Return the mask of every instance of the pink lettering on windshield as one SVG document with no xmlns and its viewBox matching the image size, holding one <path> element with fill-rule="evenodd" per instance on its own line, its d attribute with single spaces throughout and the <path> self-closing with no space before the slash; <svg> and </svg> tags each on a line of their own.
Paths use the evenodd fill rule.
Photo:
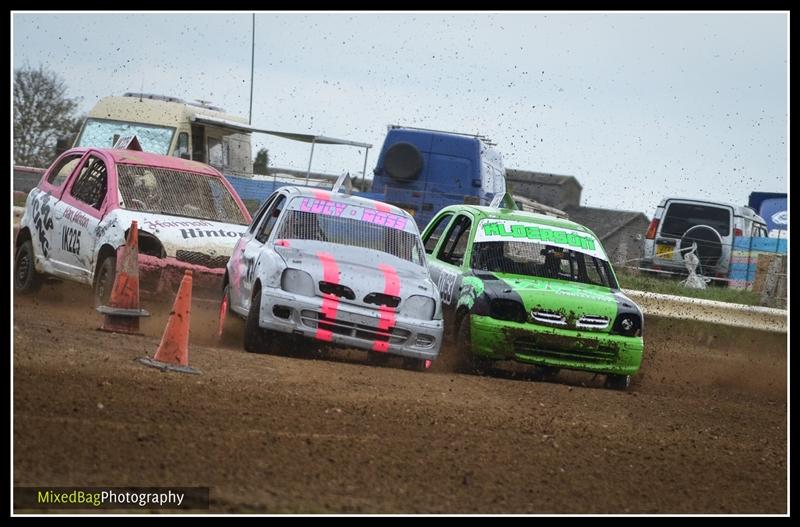
<svg viewBox="0 0 800 527">
<path fill-rule="evenodd" d="M 406 218 L 386 212 L 380 212 L 374 209 L 364 209 L 364 211 L 361 219 L 366 222 L 384 226 L 401 230 L 406 226 Z"/>
<path fill-rule="evenodd" d="M 346 204 L 322 199 L 315 199 L 303 198 L 300 205 L 300 210 L 304 212 L 310 212 L 315 214 L 319 214 L 333 216 L 341 216 L 346 207 Z"/>
<path fill-rule="evenodd" d="M 374 209 L 357 207 L 351 207 L 346 215 L 345 212 L 349 206 L 345 203 L 337 202 L 324 199 L 302 198 L 299 207 L 300 211 L 330 216 L 340 217 L 344 215 L 373 224 L 395 229 L 402 230 L 406 227 L 407 221 L 405 217 L 388 212 L 389 208 L 384 205 L 378 209 Z M 361 218 L 358 217 L 358 210 L 361 210 Z M 387 210 L 379 210 L 384 208 Z"/>
</svg>

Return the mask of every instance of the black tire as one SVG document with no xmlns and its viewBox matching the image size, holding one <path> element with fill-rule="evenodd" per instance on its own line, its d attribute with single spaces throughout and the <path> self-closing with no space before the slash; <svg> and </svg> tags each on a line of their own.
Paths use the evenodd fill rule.
<svg viewBox="0 0 800 527">
<path fill-rule="evenodd" d="M 112 255 L 106 257 L 100 264 L 95 278 L 94 289 L 95 304 L 98 306 L 103 305 L 108 305 L 116 276 L 116 256 Z"/>
<path fill-rule="evenodd" d="M 259 289 L 254 293 L 246 321 L 244 333 L 244 347 L 247 352 L 256 353 L 265 353 L 267 348 L 268 340 L 268 331 L 261 328 L 259 324 L 261 301 L 261 290 Z"/>
<path fill-rule="evenodd" d="M 428 368 L 426 359 L 406 357 L 403 360 L 403 368 L 414 371 L 425 372 Z"/>
<path fill-rule="evenodd" d="M 35 270 L 35 259 L 31 240 L 27 240 L 20 245 L 15 254 L 14 271 L 14 287 L 16 293 L 27 294 L 34 292 L 41 286 L 42 278 Z"/>
<path fill-rule="evenodd" d="M 536 366 L 535 369 L 537 377 L 544 381 L 550 382 L 555 381 L 560 371 L 560 368 L 549 366 Z"/>
<path fill-rule="evenodd" d="M 387 150 L 384 159 L 384 167 L 386 172 L 392 179 L 403 182 L 407 182 L 417 178 L 422 169 L 423 163 L 422 155 L 416 147 L 409 143 L 401 142 L 393 145 Z"/>
<path fill-rule="evenodd" d="M 623 391 L 627 389 L 630 385 L 631 378 L 630 375 L 625 375 L 609 374 L 606 376 L 605 387 L 610 389 Z"/>
<path fill-rule="evenodd" d="M 686 254 L 692 246 L 693 242 L 697 244 L 697 249 L 696 254 L 700 262 L 697 271 L 699 275 L 707 276 L 719 264 L 722 253 L 722 241 L 718 232 L 714 229 L 705 225 L 697 225 L 687 230 L 682 237 L 679 244 L 679 248 L 682 256 Z"/>
<path fill-rule="evenodd" d="M 457 347 L 460 359 L 459 362 L 459 369 L 472 373 L 483 375 L 491 371 L 492 367 L 492 361 L 473 354 L 471 348 L 470 323 L 469 314 L 464 314 L 459 321 L 455 346 Z"/>
<path fill-rule="evenodd" d="M 287 349 L 291 350 L 291 355 L 295 357 L 307 359 L 315 359 L 323 357 L 323 347 L 320 342 L 314 339 L 303 336 L 295 335 L 280 335 L 285 337 L 286 344 Z"/>
<path fill-rule="evenodd" d="M 368 364 L 375 366 L 380 367 L 387 365 L 391 356 L 388 353 L 372 351 L 373 350 L 368 350 L 367 359 Z"/>
<path fill-rule="evenodd" d="M 218 321 L 217 342 L 221 344 L 229 342 L 231 337 L 230 324 L 235 323 L 236 315 L 230 308 L 230 288 L 228 284 L 226 284 L 223 290 L 218 317 Z"/>
</svg>

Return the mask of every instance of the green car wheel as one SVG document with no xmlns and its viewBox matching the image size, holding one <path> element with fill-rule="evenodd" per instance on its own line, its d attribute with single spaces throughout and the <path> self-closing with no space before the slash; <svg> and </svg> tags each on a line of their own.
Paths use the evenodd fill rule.
<svg viewBox="0 0 800 527">
<path fill-rule="evenodd" d="M 483 375 L 491 371 L 493 363 L 493 361 L 475 355 L 472 351 L 470 332 L 470 316 L 466 314 L 462 316 L 458 325 L 457 338 L 456 344 L 459 348 L 460 354 L 460 369 L 472 373 Z"/>
</svg>

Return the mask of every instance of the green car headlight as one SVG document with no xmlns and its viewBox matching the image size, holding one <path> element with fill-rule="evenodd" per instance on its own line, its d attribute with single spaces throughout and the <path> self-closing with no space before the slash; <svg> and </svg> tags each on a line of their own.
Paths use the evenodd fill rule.
<svg viewBox="0 0 800 527">
<path fill-rule="evenodd" d="M 628 312 L 626 313 L 622 313 L 618 315 L 612 328 L 612 332 L 618 334 L 625 336 L 642 336 L 642 320 L 640 315 L 636 313 Z"/>
<path fill-rule="evenodd" d="M 524 306 L 519 302 L 512 299 L 497 298 L 490 301 L 490 316 L 495 319 L 523 323 L 527 321 L 527 315 Z"/>
</svg>

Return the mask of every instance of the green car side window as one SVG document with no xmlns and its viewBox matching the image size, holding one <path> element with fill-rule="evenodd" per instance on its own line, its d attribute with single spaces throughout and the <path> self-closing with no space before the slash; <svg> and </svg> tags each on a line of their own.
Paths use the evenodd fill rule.
<svg viewBox="0 0 800 527">
<path fill-rule="evenodd" d="M 442 247 L 437 256 L 438 259 L 455 266 L 461 266 L 467 247 L 472 222 L 470 218 L 461 214 L 452 223 L 448 231 Z"/>
<path fill-rule="evenodd" d="M 438 242 L 453 215 L 452 212 L 441 216 L 437 219 L 435 224 L 426 234 L 424 241 L 424 245 L 426 254 L 432 254 L 435 249 Z"/>
</svg>

